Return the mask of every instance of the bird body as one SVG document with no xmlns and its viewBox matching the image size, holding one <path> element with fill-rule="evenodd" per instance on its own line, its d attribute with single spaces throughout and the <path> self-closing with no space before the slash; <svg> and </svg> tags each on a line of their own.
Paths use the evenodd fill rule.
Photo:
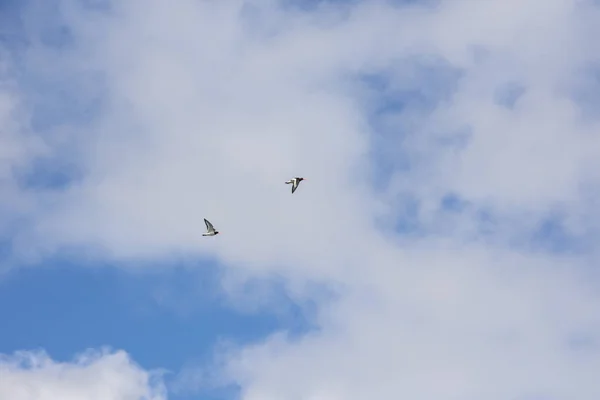
<svg viewBox="0 0 600 400">
<path fill-rule="evenodd" d="M 220 233 L 219 231 L 215 230 L 214 226 L 206 219 L 204 219 L 205 225 L 206 223 L 207 232 L 202 234 L 202 236 L 214 236 Z"/>
<path fill-rule="evenodd" d="M 305 178 L 299 177 L 294 177 L 294 178 L 285 182 L 287 184 L 292 184 L 292 194 L 297 190 L 299 183 L 303 180 L 305 180 Z"/>
</svg>

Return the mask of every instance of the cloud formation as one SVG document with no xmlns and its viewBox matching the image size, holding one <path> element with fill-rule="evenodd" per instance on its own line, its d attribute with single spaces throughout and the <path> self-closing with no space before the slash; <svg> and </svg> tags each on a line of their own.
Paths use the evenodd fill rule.
<svg viewBox="0 0 600 400">
<path fill-rule="evenodd" d="M 43 352 L 28 352 L 24 351 L 9 355 L 1 355 L 0 360 L 0 373 L 2 377 L 0 384 L 0 397 L 4 399 L 23 400 L 94 400 L 98 399 L 113 400 L 166 400 L 165 390 L 159 377 L 136 366 L 123 351 L 111 352 L 88 351 L 79 355 L 72 362 L 56 362 Z"/>
<path fill-rule="evenodd" d="M 528 0 L 493 2 L 322 2 L 307 10 L 278 1 L 180 1 L 176 5 L 157 0 L 130 0 L 99 9 L 68 1 L 60 2 L 60 14 L 71 38 L 60 52 L 60 68 L 48 73 L 33 61 L 58 58 L 56 49 L 39 45 L 25 57 L 32 74 L 57 83 L 68 78 L 81 84 L 77 104 L 95 104 L 90 117 L 67 121 L 39 139 L 53 151 L 74 154 L 75 178 L 59 189 L 14 190 L 31 204 L 27 214 L 30 223 L 19 229 L 14 252 L 17 257 L 42 256 L 73 247 L 126 263 L 178 257 L 217 258 L 231 279 L 224 283 L 234 298 L 247 278 L 282 276 L 291 295 L 300 301 L 314 296 L 312 282 L 336 292 L 335 300 L 319 303 L 318 330 L 296 340 L 278 336 L 228 355 L 220 378 L 240 384 L 244 400 L 292 398 L 357 400 L 370 398 L 453 399 L 598 399 L 600 391 L 593 373 L 600 370 L 597 257 L 592 245 L 597 238 L 600 146 L 597 101 L 588 88 L 597 86 L 599 10 L 594 1 Z M 213 240 L 200 240 L 205 216 L 223 233 Z M 292 197 L 283 182 L 296 174 L 308 178 Z"/>
</svg>

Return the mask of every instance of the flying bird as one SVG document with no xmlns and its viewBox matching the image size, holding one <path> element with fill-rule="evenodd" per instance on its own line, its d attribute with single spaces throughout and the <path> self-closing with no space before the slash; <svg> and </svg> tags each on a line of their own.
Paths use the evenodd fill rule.
<svg viewBox="0 0 600 400">
<path fill-rule="evenodd" d="M 211 222 L 210 222 L 206 219 L 204 219 L 205 225 L 206 223 L 207 232 L 202 234 L 202 236 L 214 236 L 220 233 L 218 232 L 220 231 L 216 231 L 214 227 Z"/>
<path fill-rule="evenodd" d="M 300 177 L 296 177 L 292 179 L 285 182 L 287 184 L 292 184 L 292 194 L 295 192 L 298 187 L 299 183 L 303 180 L 305 180 L 305 178 Z"/>
</svg>

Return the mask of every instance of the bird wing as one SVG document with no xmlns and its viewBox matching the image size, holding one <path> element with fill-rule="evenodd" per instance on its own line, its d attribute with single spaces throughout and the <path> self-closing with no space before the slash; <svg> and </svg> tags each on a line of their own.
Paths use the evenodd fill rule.
<svg viewBox="0 0 600 400">
<path fill-rule="evenodd" d="M 298 187 L 299 182 L 298 180 L 294 180 L 293 182 L 292 191 L 292 195 L 295 192 Z"/>
<path fill-rule="evenodd" d="M 214 231 L 214 227 L 213 227 L 212 223 L 211 223 L 206 219 L 204 219 L 204 221 L 206 225 L 207 230 L 208 232 L 212 232 Z"/>
</svg>

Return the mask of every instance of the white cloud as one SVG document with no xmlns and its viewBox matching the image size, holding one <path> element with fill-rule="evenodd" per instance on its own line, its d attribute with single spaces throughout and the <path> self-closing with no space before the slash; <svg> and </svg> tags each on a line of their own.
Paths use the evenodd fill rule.
<svg viewBox="0 0 600 400">
<path fill-rule="evenodd" d="M 124 351 L 110 352 L 103 352 L 90 351 L 80 354 L 72 362 L 56 362 L 43 352 L 20 351 L 12 355 L 1 355 L 0 360 L 0 398 L 15 400 L 162 400 L 167 398 L 159 376 L 144 370 L 133 363 Z"/>
<path fill-rule="evenodd" d="M 413 256 L 398 255 L 396 265 L 375 269 L 371 288 L 347 297 L 322 315 L 324 330 L 294 342 L 276 336 L 263 344 L 245 349 L 231 356 L 227 371 L 232 380 L 242 382 L 244 399 L 273 399 L 289 396 L 301 399 L 323 398 L 332 399 L 352 399 L 408 397 L 414 399 L 503 399 L 507 398 L 594 399 L 600 394 L 594 372 L 599 367 L 597 297 L 573 278 L 566 267 L 541 260 L 504 255 L 475 255 L 473 250 L 459 252 L 428 248 L 430 255 L 418 249 Z"/>
<path fill-rule="evenodd" d="M 365 2 L 352 6 L 327 6 L 308 13 L 277 7 L 276 2 L 146 1 L 119 2 L 108 15 L 90 13 L 67 1 L 63 11 L 79 46 L 65 56 L 68 73 L 102 72 L 103 105 L 99 116 L 84 126 L 88 143 L 81 148 L 85 178 L 64 192 L 35 198 L 53 206 L 38 209 L 35 225 L 21 231 L 22 252 L 50 253 L 63 246 L 88 245 L 120 261 L 181 255 L 218 258 L 232 277 L 283 276 L 295 296 L 312 294 L 302 285 L 313 280 L 339 291 L 336 302 L 320 304 L 320 330 L 294 341 L 280 337 L 230 355 L 222 373 L 242 386 L 244 400 L 280 398 L 323 399 L 409 398 L 414 399 L 525 399 L 543 396 L 553 399 L 597 399 L 600 394 L 593 372 L 600 369 L 600 319 L 593 251 L 561 256 L 534 248 L 533 237 L 548 217 L 560 215 L 565 233 L 593 241 L 600 225 L 597 209 L 600 149 L 597 116 L 576 95 L 585 79 L 580 75 L 597 66 L 599 14 L 593 3 L 563 0 L 484 2 L 439 1 L 436 6 L 392 5 L 388 2 Z M 385 117 L 380 131 L 369 125 L 375 94 L 357 81 L 364 74 L 381 75 L 390 81 L 383 94 L 409 104 Z M 375 220 L 390 228 L 405 215 L 401 207 L 407 197 L 415 200 L 419 236 L 406 236 L 378 229 Z M 396 165 L 400 153 L 411 168 L 392 171 L 391 183 L 380 193 L 370 187 L 379 164 Z M 448 215 L 438 204 L 446 193 L 454 193 L 469 204 L 465 212 Z M 498 94 L 509 84 L 519 84 L 524 91 L 511 108 L 498 102 Z M 295 174 L 309 178 L 292 197 L 283 182 Z M 223 233 L 207 241 L 200 237 L 205 216 Z M 439 90 L 435 71 L 451 68 L 459 77 L 440 80 L 454 90 Z M 443 144 L 465 132 L 470 140 L 460 147 Z M 482 236 L 482 209 L 493 222 Z M 379 160 L 372 157 L 375 142 L 385 148 Z M 426 99 L 415 105 L 409 95 Z"/>
</svg>

